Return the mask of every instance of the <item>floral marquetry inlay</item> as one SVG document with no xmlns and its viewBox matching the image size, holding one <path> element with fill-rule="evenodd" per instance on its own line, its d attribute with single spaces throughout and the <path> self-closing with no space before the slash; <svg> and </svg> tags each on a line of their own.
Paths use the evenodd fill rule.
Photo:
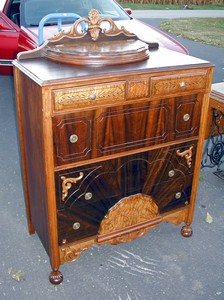
<svg viewBox="0 0 224 300">
<path fill-rule="evenodd" d="M 108 85 L 108 84 L 97 86 L 72 89 L 61 91 L 54 91 L 55 99 L 55 109 L 57 110 L 69 108 L 80 108 L 90 106 L 94 106 L 100 104 L 109 104 L 116 103 L 125 99 L 125 92 L 124 83 L 116 83 Z"/>
</svg>

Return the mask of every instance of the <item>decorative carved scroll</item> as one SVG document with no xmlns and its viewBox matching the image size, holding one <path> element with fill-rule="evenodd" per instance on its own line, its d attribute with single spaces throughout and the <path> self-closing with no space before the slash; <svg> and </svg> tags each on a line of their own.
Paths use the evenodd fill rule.
<svg viewBox="0 0 224 300">
<path fill-rule="evenodd" d="M 108 65 L 132 63 L 145 60 L 149 58 L 149 47 L 154 48 L 158 48 L 158 43 L 154 42 L 146 43 L 142 41 L 134 34 L 127 31 L 123 26 L 119 28 L 110 17 L 100 18 L 100 14 L 97 10 L 93 9 L 88 13 L 88 19 L 84 18 L 78 19 L 72 26 L 70 30 L 66 32 L 63 30 L 47 40 L 42 46 L 37 49 L 18 54 L 17 59 L 20 60 L 30 58 L 44 57 L 50 60 L 63 63 L 81 65 L 93 65 L 104 64 Z M 107 28 L 103 28 L 104 25 Z"/>
<path fill-rule="evenodd" d="M 182 152 L 181 153 L 179 149 L 176 151 L 177 155 L 181 157 L 185 157 L 188 167 L 191 168 L 192 156 L 192 151 L 193 147 L 192 145 L 189 149 Z"/>
<path fill-rule="evenodd" d="M 77 181 L 81 180 L 83 178 L 84 174 L 83 172 L 80 172 L 80 176 L 76 178 L 66 178 L 65 176 L 61 176 L 62 184 L 62 201 L 64 201 L 68 194 L 68 190 L 72 187 L 72 183 L 77 183 Z"/>
<path fill-rule="evenodd" d="M 161 222 L 161 218 L 159 215 L 158 208 L 156 204 L 151 197 L 140 194 L 121 199 L 107 214 L 102 221 L 100 225 L 99 233 L 98 238 L 98 243 L 105 243 L 118 244 L 118 243 L 130 241 L 143 235 L 151 228 L 157 225 Z"/>
<path fill-rule="evenodd" d="M 188 207 L 184 207 L 184 208 L 174 211 L 172 213 L 170 212 L 162 216 L 163 220 L 163 221 L 172 223 L 177 226 L 181 224 L 182 223 L 187 221 L 187 217 L 189 212 L 189 208 Z"/>
<path fill-rule="evenodd" d="M 72 262 L 77 260 L 80 256 L 82 252 L 86 250 L 92 245 L 96 243 L 95 239 L 91 239 L 80 243 L 78 244 L 74 244 L 64 245 L 60 247 L 59 246 L 60 259 L 60 263 L 62 264 L 66 262 Z"/>
<path fill-rule="evenodd" d="M 57 41 L 65 37 L 74 38 L 74 37 L 78 38 L 82 37 L 86 34 L 83 30 L 81 34 L 79 29 L 78 31 L 78 27 L 82 22 L 86 23 L 88 27 L 88 31 L 90 36 L 93 41 L 97 41 L 100 37 L 100 33 L 102 32 L 107 36 L 116 36 L 122 34 L 123 34 L 127 37 L 136 37 L 136 35 L 126 30 L 122 25 L 121 29 L 119 29 L 113 21 L 109 17 L 101 18 L 100 17 L 100 13 L 95 9 L 91 9 L 88 15 L 88 19 L 84 18 L 81 18 L 76 21 L 71 28 L 69 32 L 66 33 L 63 31 L 59 33 L 53 37 L 48 40 L 51 41 Z M 109 29 L 105 30 L 107 29 L 102 30 L 101 27 L 101 23 L 102 23 L 107 21 L 110 25 Z"/>
</svg>

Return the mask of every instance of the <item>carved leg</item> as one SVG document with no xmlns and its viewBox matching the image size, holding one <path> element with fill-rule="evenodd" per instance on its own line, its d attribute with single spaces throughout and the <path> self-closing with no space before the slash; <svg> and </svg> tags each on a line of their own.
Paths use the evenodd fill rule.
<svg viewBox="0 0 224 300">
<path fill-rule="evenodd" d="M 191 229 L 190 224 L 186 224 L 186 225 L 182 227 L 181 232 L 182 236 L 185 237 L 191 237 L 193 233 L 192 228 Z"/>
<path fill-rule="evenodd" d="M 62 273 L 58 270 L 54 270 L 56 269 L 52 270 L 52 271 L 49 276 L 49 281 L 53 284 L 57 285 L 61 283 L 63 281 L 63 277 Z"/>
</svg>

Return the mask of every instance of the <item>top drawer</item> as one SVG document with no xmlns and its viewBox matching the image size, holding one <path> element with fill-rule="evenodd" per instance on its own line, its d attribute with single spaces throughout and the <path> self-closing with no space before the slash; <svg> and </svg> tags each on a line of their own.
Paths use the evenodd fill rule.
<svg viewBox="0 0 224 300">
<path fill-rule="evenodd" d="M 54 102 L 54 108 L 56 111 L 69 109 L 74 108 L 83 108 L 96 106 L 100 104 L 115 104 L 125 100 L 125 82 L 116 82 L 109 84 L 99 84 L 65 89 L 55 90 L 53 92 L 54 98 L 53 96 Z"/>
<path fill-rule="evenodd" d="M 101 105 L 114 105 L 118 104 L 122 102 L 136 99 L 145 98 L 149 96 L 149 80 L 148 76 L 143 78 L 136 78 L 126 81 L 118 81 L 118 82 L 90 85 L 80 87 L 76 87 L 64 89 L 53 90 L 53 94 L 54 108 L 55 111 L 62 111 L 72 109 L 77 109 L 91 107 L 95 107 Z"/>
<path fill-rule="evenodd" d="M 207 72 L 205 71 L 199 71 L 201 72 L 196 72 L 187 74 L 160 76 L 151 78 L 151 86 L 150 90 L 151 92 L 151 96 L 165 96 L 175 94 L 182 94 L 182 93 L 191 91 L 194 92 L 200 90 L 202 90 L 206 88 L 206 84 Z"/>
</svg>

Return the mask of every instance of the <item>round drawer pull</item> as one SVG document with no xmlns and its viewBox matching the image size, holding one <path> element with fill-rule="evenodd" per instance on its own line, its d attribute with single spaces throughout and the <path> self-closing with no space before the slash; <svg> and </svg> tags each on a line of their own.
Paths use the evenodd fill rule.
<svg viewBox="0 0 224 300">
<path fill-rule="evenodd" d="M 96 94 L 91 94 L 90 96 L 90 100 L 96 100 Z"/>
<path fill-rule="evenodd" d="M 181 197 L 181 192 L 177 192 L 175 195 L 175 199 L 180 199 Z"/>
<path fill-rule="evenodd" d="M 69 141 L 72 143 L 76 143 L 78 140 L 78 136 L 75 134 L 74 134 L 70 136 Z"/>
<path fill-rule="evenodd" d="M 173 177 L 175 175 L 175 171 L 174 170 L 170 170 L 168 174 L 169 177 Z"/>
<path fill-rule="evenodd" d="M 184 82 L 180 82 L 180 88 L 184 88 L 185 86 L 185 82 L 183 81 Z"/>
<path fill-rule="evenodd" d="M 183 119 L 186 123 L 190 118 L 190 115 L 189 114 L 185 114 L 183 117 Z"/>
<path fill-rule="evenodd" d="M 86 193 L 84 197 L 86 199 L 84 200 L 88 200 L 87 201 L 92 199 L 92 195 L 93 196 L 91 192 L 87 192 L 89 193 Z"/>
<path fill-rule="evenodd" d="M 81 226 L 79 222 L 75 222 L 72 227 L 74 230 L 78 230 L 80 227 Z"/>
</svg>

